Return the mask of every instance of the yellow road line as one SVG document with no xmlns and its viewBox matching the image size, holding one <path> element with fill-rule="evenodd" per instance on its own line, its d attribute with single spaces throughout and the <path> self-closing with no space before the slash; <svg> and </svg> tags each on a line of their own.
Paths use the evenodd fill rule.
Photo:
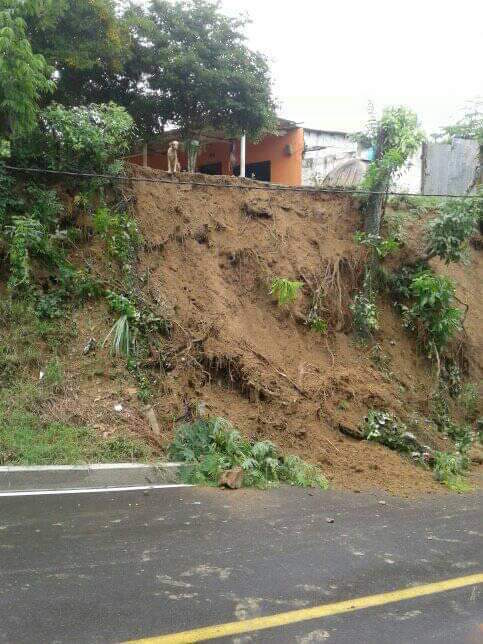
<svg viewBox="0 0 483 644">
<path fill-rule="evenodd" d="M 134 640 L 129 644 L 188 644 L 250 632 L 293 624 L 299 622 L 335 615 L 425 596 L 483 583 L 483 573 L 470 575 L 412 587 L 404 589 L 327 604 L 256 618 L 200 628 L 182 632 Z"/>
</svg>

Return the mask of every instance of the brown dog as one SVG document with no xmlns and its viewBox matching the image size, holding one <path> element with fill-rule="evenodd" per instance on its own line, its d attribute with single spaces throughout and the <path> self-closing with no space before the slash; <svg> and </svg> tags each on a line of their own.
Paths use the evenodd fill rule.
<svg viewBox="0 0 483 644">
<path fill-rule="evenodd" d="M 171 141 L 169 145 L 167 153 L 168 165 L 168 173 L 171 174 L 176 173 L 180 171 L 180 164 L 178 160 L 178 153 L 179 141 Z"/>
</svg>

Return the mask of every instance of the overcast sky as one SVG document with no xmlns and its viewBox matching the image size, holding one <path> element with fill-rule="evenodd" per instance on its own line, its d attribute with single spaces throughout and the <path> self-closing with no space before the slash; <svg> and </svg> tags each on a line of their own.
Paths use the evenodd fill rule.
<svg viewBox="0 0 483 644">
<path fill-rule="evenodd" d="M 483 0 L 475 0 L 352 0 L 221 0 L 226 13 L 248 12 L 253 22 L 247 30 L 250 46 L 265 53 L 271 61 L 275 93 L 281 104 L 280 115 L 322 129 L 358 130 L 367 119 L 368 99 L 372 100 L 378 111 L 386 105 L 403 104 L 416 110 L 428 134 L 454 121 L 465 101 L 483 95 Z"/>
</svg>

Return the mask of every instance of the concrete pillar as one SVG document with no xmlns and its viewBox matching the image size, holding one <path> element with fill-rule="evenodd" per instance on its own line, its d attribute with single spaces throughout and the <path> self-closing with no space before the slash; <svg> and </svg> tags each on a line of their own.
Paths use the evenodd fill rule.
<svg viewBox="0 0 483 644">
<path fill-rule="evenodd" d="M 246 162 L 246 136 L 245 134 L 241 136 L 240 143 L 240 177 L 244 177 L 246 176 L 245 172 Z"/>
</svg>

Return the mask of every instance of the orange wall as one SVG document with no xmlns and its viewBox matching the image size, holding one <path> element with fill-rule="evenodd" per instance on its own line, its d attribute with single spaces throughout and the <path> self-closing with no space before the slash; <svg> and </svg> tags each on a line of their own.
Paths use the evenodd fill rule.
<svg viewBox="0 0 483 644">
<path fill-rule="evenodd" d="M 267 161 L 271 161 L 271 182 L 289 185 L 301 185 L 302 177 L 302 155 L 304 143 L 303 128 L 292 129 L 282 136 L 268 135 L 258 144 L 247 143 L 246 150 L 246 164 Z M 229 174 L 229 157 L 230 145 L 229 141 L 204 144 L 196 162 L 198 168 L 204 165 L 222 162 L 222 174 Z M 166 154 L 149 153 L 148 158 L 148 166 L 158 169 L 167 170 L 167 159 Z M 142 154 L 128 157 L 129 161 L 142 165 L 143 159 Z M 186 160 L 182 151 L 179 155 L 182 169 L 186 169 Z M 293 150 L 292 155 L 287 155 L 284 148 L 290 144 Z M 236 144 L 235 155 L 239 161 L 239 140 Z"/>
</svg>

